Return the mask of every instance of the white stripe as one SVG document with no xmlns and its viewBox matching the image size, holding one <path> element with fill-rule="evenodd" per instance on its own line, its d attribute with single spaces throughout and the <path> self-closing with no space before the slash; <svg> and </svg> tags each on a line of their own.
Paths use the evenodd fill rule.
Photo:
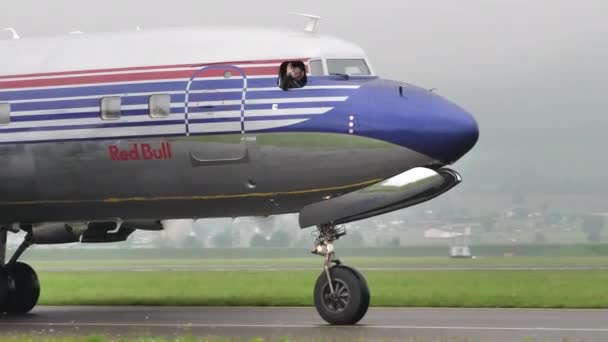
<svg viewBox="0 0 608 342">
<path fill-rule="evenodd" d="M 233 121 L 231 122 L 209 123 L 189 123 L 190 134 L 204 133 L 225 132 L 241 132 L 241 121 Z"/>
<path fill-rule="evenodd" d="M 245 119 L 248 117 L 264 117 L 296 115 L 317 115 L 324 114 L 334 108 L 332 107 L 320 107 L 316 108 L 294 108 L 274 110 L 270 109 L 249 110 L 245 111 Z M 211 112 L 213 111 L 194 113 L 190 113 L 189 116 L 190 120 L 197 119 L 213 119 L 236 118 L 241 117 L 241 111 L 237 110 L 232 111 L 227 111 Z"/>
<path fill-rule="evenodd" d="M 241 111 L 239 110 L 231 110 L 233 111 L 206 112 L 192 113 L 191 111 L 189 114 L 189 119 L 193 120 L 194 119 L 216 119 L 233 118 L 237 118 L 241 117 Z"/>
<path fill-rule="evenodd" d="M 279 98 L 259 99 L 247 100 L 245 104 L 270 104 L 293 103 L 329 102 L 342 102 L 348 100 L 347 96 L 341 97 L 313 97 L 291 98 Z M 41 115 L 70 114 L 68 113 L 84 113 L 99 112 L 101 107 L 82 107 L 80 108 L 58 109 L 41 110 L 21 111 L 12 112 L 11 115 L 18 116 Z M 241 105 L 241 100 L 229 100 L 225 101 L 202 101 L 189 103 L 189 108 L 204 106 L 217 106 L 217 107 L 233 105 Z M 138 105 L 128 105 L 122 106 L 122 111 L 133 110 L 140 110 L 148 108 L 148 104 L 142 104 Z M 172 103 L 170 108 L 184 108 L 184 103 Z"/>
<path fill-rule="evenodd" d="M 246 104 L 270 104 L 293 103 L 300 103 L 323 102 L 342 102 L 347 100 L 349 96 L 343 96 L 341 97 L 314 97 L 292 98 L 287 98 L 265 99 L 258 99 L 248 100 Z"/>
<path fill-rule="evenodd" d="M 91 118 L 80 118 L 76 119 L 72 118 L 65 119 L 45 120 L 21 122 L 15 122 L 5 125 L 0 126 L 0 133 L 5 134 L 1 131 L 17 128 L 47 127 L 66 126 L 72 126 L 94 124 L 128 123 L 151 122 L 162 123 L 169 120 L 184 120 L 184 114 L 176 113 L 164 118 L 152 118 L 148 115 L 124 116 L 117 120 L 102 120 L 101 117 Z"/>
<path fill-rule="evenodd" d="M 553 331 L 558 332 L 608 332 L 608 328 L 586 328 L 564 327 L 516 327 L 484 326 L 441 326 L 419 325 L 366 325 L 362 326 L 356 325 L 349 325 L 337 326 L 308 324 L 241 324 L 219 323 L 144 323 L 140 322 L 128 323 L 97 323 L 91 322 L 79 323 L 71 322 L 67 323 L 61 322 L 8 322 L 4 323 L 0 323 L 0 326 L 30 326 L 47 327 L 58 326 L 75 327 L 79 326 L 102 327 L 172 327 L 225 328 L 308 328 L 334 330 L 367 329 L 414 330 L 450 330 L 497 331 L 540 331 L 549 332 Z"/>
<path fill-rule="evenodd" d="M 245 121 L 245 131 L 247 132 L 265 129 L 275 128 L 287 126 L 292 125 L 303 122 L 309 119 L 294 119 L 292 120 L 285 120 L 251 121 Z"/>
<path fill-rule="evenodd" d="M 216 132 L 241 131 L 241 121 L 232 121 L 234 122 L 210 123 L 200 123 L 190 124 L 190 131 L 192 134 L 201 133 L 214 133 Z M 264 129 L 274 128 L 287 126 L 299 123 L 309 119 L 294 119 L 292 120 L 283 120 L 245 121 L 245 130 L 246 132 Z"/>
<path fill-rule="evenodd" d="M 69 114 L 74 113 L 83 113 L 100 112 L 100 107 L 83 107 L 79 108 L 59 109 L 40 110 L 24 111 L 20 111 L 12 112 L 11 116 L 21 117 L 19 116 L 42 115 Z M 121 107 L 122 111 L 130 110 L 147 109 L 149 105 L 145 104 L 140 105 L 125 105 Z M 176 108 L 178 106 L 183 108 L 183 105 L 175 104 L 177 106 L 172 106 L 172 108 Z"/>
<path fill-rule="evenodd" d="M 171 95 L 185 94 L 185 89 L 178 91 L 167 91 L 163 92 L 161 91 L 154 93 L 149 92 L 131 93 L 126 94 L 122 93 L 104 94 L 80 96 L 71 97 L 49 98 L 18 100 L 8 101 L 12 104 L 25 103 L 47 102 L 76 100 L 97 99 L 101 97 L 120 96 L 125 98 L 129 97 L 144 96 L 149 96 L 153 94 L 159 93 Z M 352 89 L 358 89 L 361 87 L 357 85 L 335 85 L 333 86 L 307 86 L 304 88 L 289 90 L 297 92 L 311 90 L 329 90 Z M 260 87 L 258 88 L 249 88 L 245 90 L 248 92 L 256 92 L 273 91 L 282 92 L 284 91 L 277 87 Z M 219 93 L 241 92 L 244 88 L 229 88 L 225 89 L 221 89 L 213 90 Z M 194 90 L 189 92 L 192 94 L 201 94 L 210 91 L 208 90 Z"/>
<path fill-rule="evenodd" d="M 127 127 L 118 127 L 98 128 L 51 131 L 40 131 L 9 133 L 4 133 L 0 134 L 0 142 L 29 141 L 54 140 L 75 139 L 103 138 L 107 138 L 123 136 L 167 135 L 170 134 L 183 134 L 184 130 L 184 123 L 173 125 L 149 126 Z"/>
<path fill-rule="evenodd" d="M 249 117 L 269 116 L 306 115 L 317 115 L 324 114 L 328 112 L 334 108 L 332 107 L 319 107 L 317 108 L 294 108 L 273 110 L 271 109 L 247 110 L 245 113 L 246 118 Z"/>
<path fill-rule="evenodd" d="M 312 328 L 316 330 L 351 330 L 370 329 L 411 330 L 458 330 L 463 331 L 467 330 L 480 331 L 538 331 L 549 332 L 553 331 L 558 332 L 608 332 L 608 328 L 586 328 L 564 327 L 512 327 L 506 326 L 502 327 L 498 326 L 441 326 L 419 325 L 351 325 L 335 326 L 315 324 L 243 324 L 217 323 L 143 323 L 145 322 L 121 323 L 67 322 L 1 322 L 0 326 L 9 326 L 58 327 L 125 327 L 164 327 L 175 328 L 182 327 L 186 328 L 190 327 L 205 328 L 261 328 L 265 329 L 270 328 Z"/>
<path fill-rule="evenodd" d="M 0 126 L 0 133 L 4 130 L 18 128 L 41 127 L 72 126 L 94 124 L 125 123 L 148 122 L 155 122 L 160 123 L 171 120 L 180 120 L 184 119 L 184 114 L 180 113 L 174 113 L 166 118 L 151 118 L 147 115 L 127 116 L 123 116 L 118 120 L 103 120 L 100 118 L 82 118 L 76 119 L 72 118 L 64 119 L 47 120 L 20 122 L 14 122 L 9 125 Z M 258 117 L 265 116 L 269 117 L 276 116 L 301 115 L 316 115 L 325 114 L 334 107 L 318 107 L 316 108 L 294 108 L 274 110 L 270 109 L 249 110 L 245 112 L 246 117 Z M 235 110 L 233 111 L 207 112 L 193 113 L 189 113 L 189 119 L 213 119 L 236 118 L 241 117 L 241 110 Z"/>
<path fill-rule="evenodd" d="M 106 138 L 129 136 L 161 135 L 176 134 L 184 134 L 184 123 L 172 125 L 150 126 L 122 127 L 114 127 L 64 130 L 54 131 L 40 131 L 9 133 L 4 133 L 0 134 L 0 142 L 29 141 L 79 139 Z M 241 121 L 235 121 L 232 122 L 190 124 L 190 131 L 195 134 L 198 133 L 205 133 L 226 132 L 230 131 L 241 132 Z M 308 120 L 309 119 L 296 119 L 292 120 L 245 121 L 246 131 L 251 131 L 288 126 Z"/>
<path fill-rule="evenodd" d="M 300 103 L 323 102 L 342 102 L 348 99 L 347 95 L 342 97 L 313 97 L 291 98 L 282 98 L 260 99 L 251 99 L 246 101 L 247 105 L 256 104 L 270 104 L 293 103 Z M 226 101 L 205 101 L 195 102 L 189 103 L 189 107 L 204 106 L 218 106 L 239 105 L 241 101 L 239 100 L 230 100 Z"/>
<path fill-rule="evenodd" d="M 279 67 L 281 63 L 268 63 L 264 64 L 244 64 L 230 65 L 232 64 L 219 65 L 215 64 L 211 65 L 199 65 L 191 67 L 167 68 L 162 68 L 138 69 L 132 70 L 91 72 L 89 73 L 56 75 L 36 76 L 22 77 L 6 78 L 0 79 L 0 82 L 10 81 L 8 82 L 17 81 L 35 80 L 44 79 L 68 79 L 76 77 L 99 76 L 119 75 L 123 74 L 142 73 L 164 72 L 179 71 L 186 71 L 191 70 L 193 73 L 207 67 L 237 67 L 245 70 L 250 68 L 267 67 Z"/>
</svg>

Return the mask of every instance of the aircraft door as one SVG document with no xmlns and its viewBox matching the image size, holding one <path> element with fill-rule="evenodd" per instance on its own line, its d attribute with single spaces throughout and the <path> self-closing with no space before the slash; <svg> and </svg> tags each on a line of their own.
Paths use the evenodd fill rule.
<svg viewBox="0 0 608 342">
<path fill-rule="evenodd" d="M 189 139 L 190 158 L 193 166 L 198 167 L 231 164 L 249 164 L 249 153 L 242 141 L 244 133 L 244 114 L 247 84 L 246 74 L 242 69 L 231 65 L 215 65 L 204 67 L 195 72 L 190 79 L 185 90 L 185 134 Z"/>
<path fill-rule="evenodd" d="M 231 65 L 215 65 L 204 67 L 194 73 L 187 85 L 185 92 L 185 136 L 218 133 L 244 134 L 244 115 L 247 81 L 245 73 L 242 69 Z"/>
</svg>

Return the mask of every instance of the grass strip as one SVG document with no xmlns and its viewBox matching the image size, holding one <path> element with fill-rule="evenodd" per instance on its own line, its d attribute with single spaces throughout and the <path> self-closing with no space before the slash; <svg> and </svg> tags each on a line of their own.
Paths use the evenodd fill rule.
<svg viewBox="0 0 608 342">
<path fill-rule="evenodd" d="M 441 267 L 451 268 L 500 267 L 583 266 L 608 266 L 608 257 L 557 257 L 553 258 L 529 257 L 485 257 L 473 259 L 451 259 L 447 257 L 428 257 L 424 258 L 412 257 L 348 257 L 343 260 L 349 264 L 359 267 Z M 35 260 L 28 261 L 37 269 L 42 269 L 48 267 L 83 267 L 90 266 L 94 267 L 105 266 L 109 267 L 114 266 L 124 267 L 133 266 L 160 266 L 243 267 L 320 267 L 321 259 L 314 256 L 298 258 L 267 258 L 245 259 L 162 259 L 92 260 L 53 260 L 49 261 Z"/>
<path fill-rule="evenodd" d="M 49 305 L 133 305 L 276 306 L 311 306 L 313 285 L 320 272 L 308 271 L 284 271 L 270 272 L 248 271 L 222 271 L 173 272 L 169 271 L 135 272 L 114 271 L 110 272 L 40 272 L 42 291 L 40 304 Z M 533 308 L 608 308 L 608 292 L 604 289 L 608 281 L 608 271 L 602 270 L 567 271 L 560 270 L 540 271 L 498 271 L 475 270 L 469 271 L 373 271 L 365 272 L 372 294 L 372 305 L 392 307 L 510 307 Z"/>
</svg>

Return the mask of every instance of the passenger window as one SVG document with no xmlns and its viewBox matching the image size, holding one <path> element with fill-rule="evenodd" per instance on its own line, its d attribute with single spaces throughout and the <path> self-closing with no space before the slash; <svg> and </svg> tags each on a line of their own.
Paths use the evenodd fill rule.
<svg viewBox="0 0 608 342">
<path fill-rule="evenodd" d="M 6 125 L 10 123 L 10 116 L 11 108 L 9 103 L 0 103 L 0 125 Z"/>
<path fill-rule="evenodd" d="M 112 97 L 106 97 L 101 99 L 101 116 L 103 120 L 116 120 L 120 119 L 121 115 L 121 97 L 114 96 Z"/>
<path fill-rule="evenodd" d="M 149 101 L 149 114 L 151 118 L 164 118 L 169 117 L 170 113 L 171 100 L 170 95 L 164 94 L 159 94 L 150 96 Z"/>
<path fill-rule="evenodd" d="M 304 63 L 301 61 L 286 61 L 281 64 L 279 70 L 278 85 L 281 89 L 286 90 L 299 88 L 303 88 L 307 82 L 306 69 Z"/>
<path fill-rule="evenodd" d="M 324 75 L 323 64 L 321 60 L 311 60 L 310 62 L 309 60 L 310 74 L 313 76 L 317 76 Z"/>
</svg>

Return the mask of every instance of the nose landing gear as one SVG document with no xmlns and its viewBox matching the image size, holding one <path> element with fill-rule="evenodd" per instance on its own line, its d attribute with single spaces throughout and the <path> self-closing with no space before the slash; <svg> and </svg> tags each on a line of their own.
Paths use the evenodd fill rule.
<svg viewBox="0 0 608 342">
<path fill-rule="evenodd" d="M 40 284 L 36 273 L 29 265 L 17 261 L 23 252 L 32 244 L 28 235 L 11 258 L 9 262 L 5 264 L 6 247 L 6 237 L 8 230 L 0 226 L 0 314 L 4 313 L 13 314 L 24 314 L 32 310 L 38 301 L 40 292 Z"/>
<path fill-rule="evenodd" d="M 346 234 L 346 229 L 327 224 L 319 226 L 313 253 L 324 257 L 324 269 L 317 279 L 314 291 L 314 302 L 319 315 L 327 322 L 334 325 L 346 325 L 355 324 L 361 320 L 368 310 L 370 299 L 369 289 L 366 281 L 362 274 L 353 268 L 343 265 L 336 257 L 333 242 Z"/>
</svg>

